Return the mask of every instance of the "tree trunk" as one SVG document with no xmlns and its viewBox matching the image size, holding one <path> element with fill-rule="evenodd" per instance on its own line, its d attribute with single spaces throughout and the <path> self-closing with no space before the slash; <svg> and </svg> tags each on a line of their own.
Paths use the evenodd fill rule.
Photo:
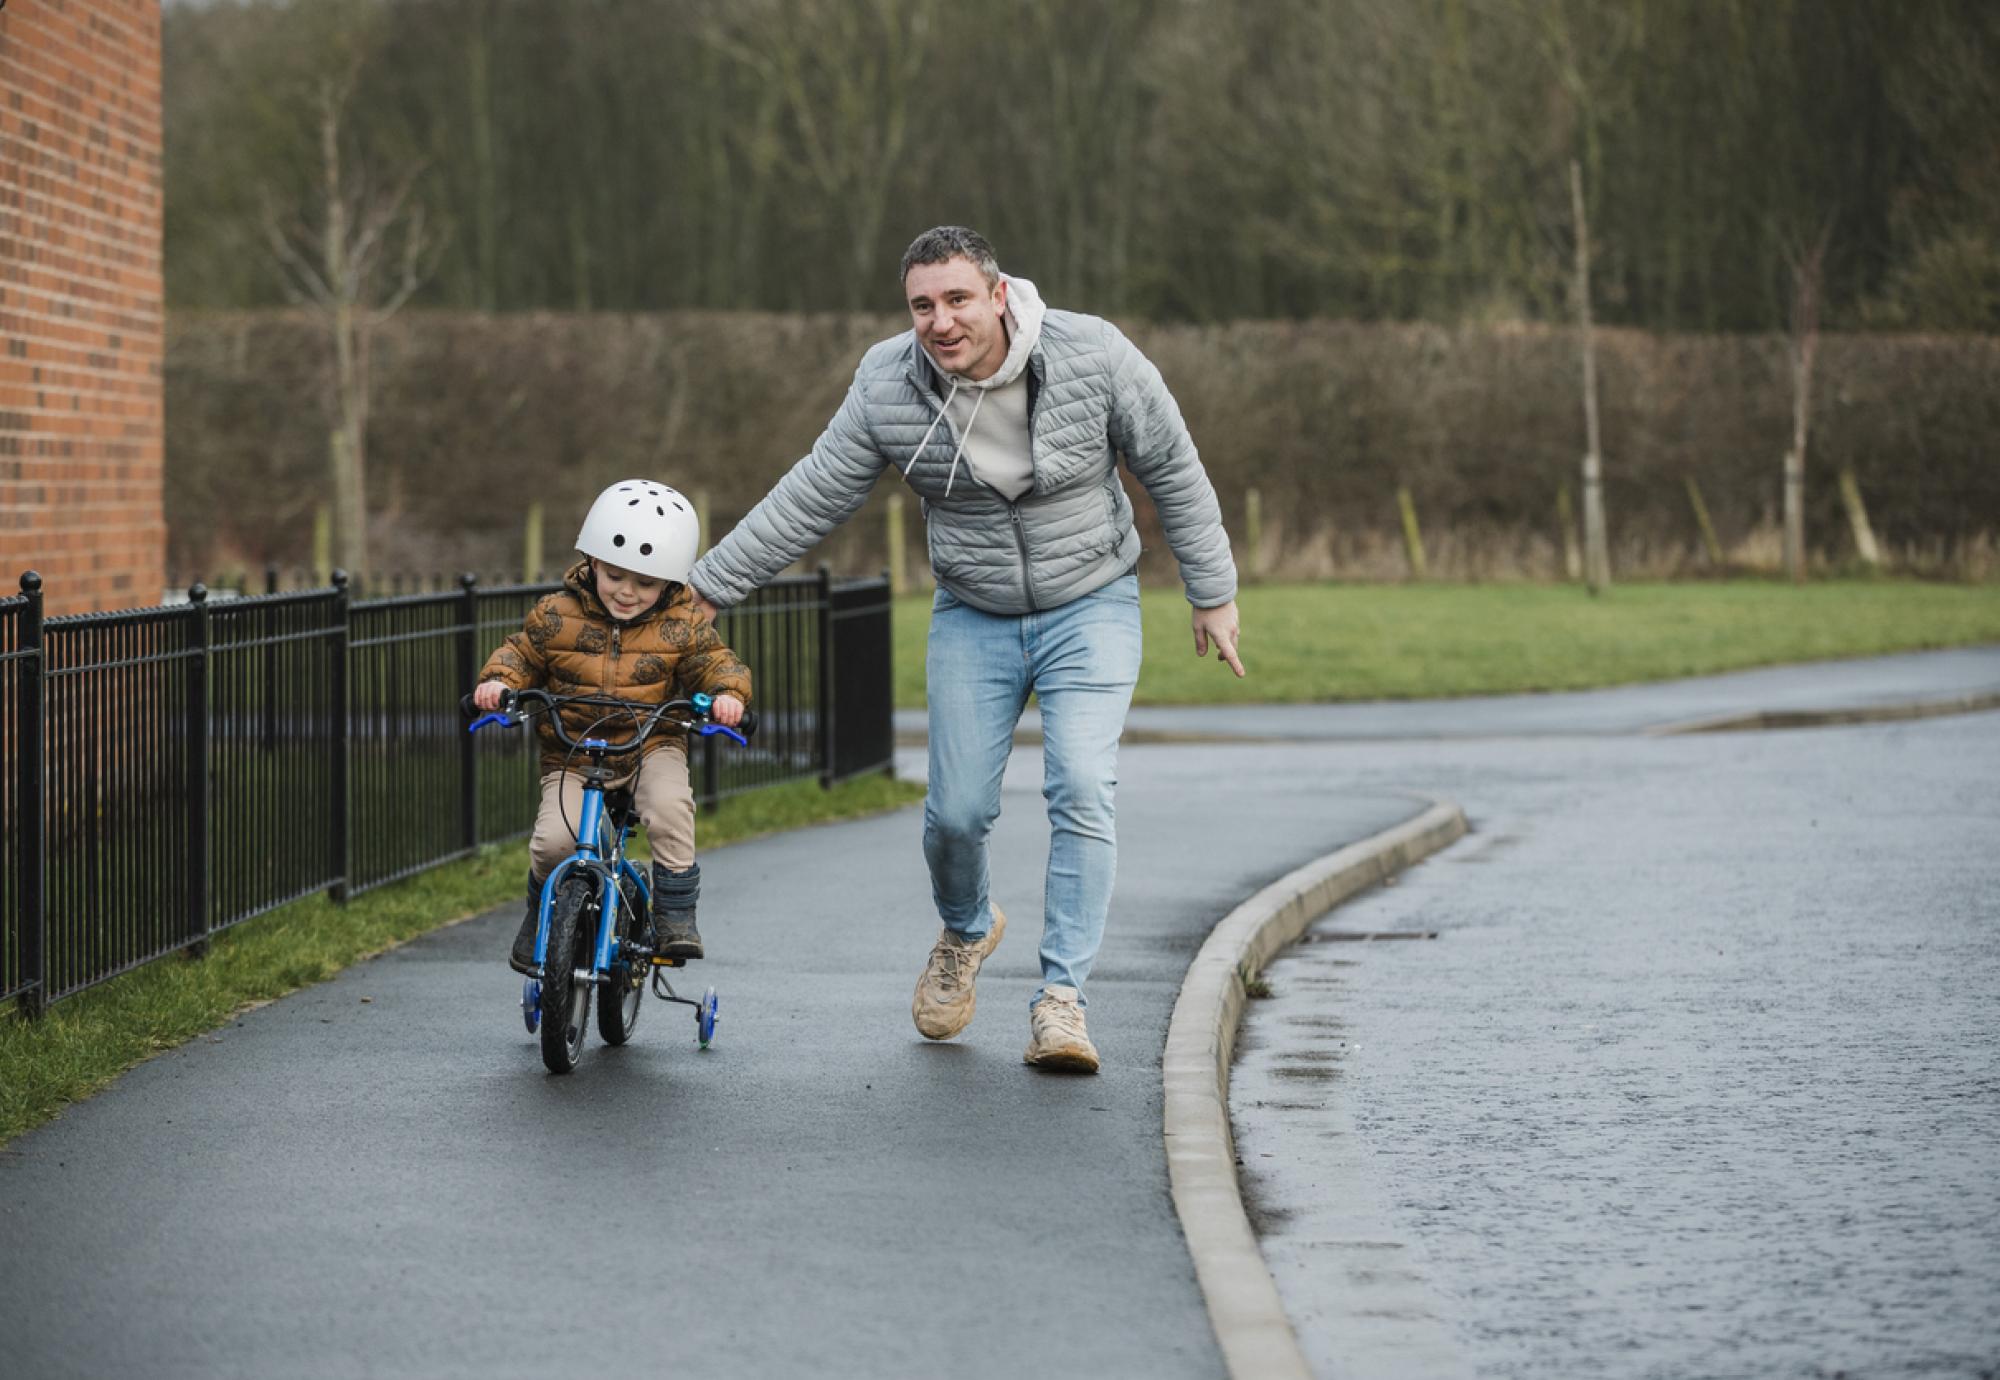
<svg viewBox="0 0 2000 1380">
<path fill-rule="evenodd" d="M 1576 228 L 1576 276 L 1583 363 L 1583 381 L 1587 450 L 1582 463 L 1584 512 L 1585 564 L 1588 587 L 1593 596 L 1602 592 L 1610 585 L 1608 545 L 1602 498 L 1600 432 L 1590 294 L 1589 243 L 1580 166 L 1574 159 L 1570 165 L 1572 205 Z"/>
</svg>

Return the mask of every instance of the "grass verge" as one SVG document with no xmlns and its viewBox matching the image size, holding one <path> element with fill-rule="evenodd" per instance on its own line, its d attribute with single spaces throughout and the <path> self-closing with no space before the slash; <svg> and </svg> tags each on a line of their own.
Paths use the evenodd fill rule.
<svg viewBox="0 0 2000 1380">
<path fill-rule="evenodd" d="M 1240 596 L 1247 677 L 1239 682 L 1212 659 L 1193 656 L 1187 603 L 1177 589 L 1148 589 L 1143 596 L 1146 650 L 1135 702 L 1146 704 L 1299 703 L 1572 690 L 1717 673 L 1757 666 L 2000 641 L 2000 587 L 1877 579 L 1788 583 L 1748 580 L 1620 585 L 1596 600 L 1576 586 L 1490 585 L 1274 585 L 1245 587 Z M 895 698 L 899 707 L 922 707 L 929 597 L 899 600 L 895 612 Z"/>
<path fill-rule="evenodd" d="M 321 895 L 293 903 L 217 936 L 204 959 L 167 958 L 57 1004 L 42 1019 L 0 1018 L 0 1145 L 40 1124 L 149 1056 L 198 1037 L 246 1009 L 333 976 L 343 968 L 446 924 L 519 899 L 526 867 L 526 843 L 491 846 L 472 858 L 443 866 L 337 906 Z M 700 822 L 702 850 L 786 829 L 895 809 L 923 797 L 921 785 L 875 776 L 850 781 L 827 792 L 810 782 L 757 791 L 725 802 Z"/>
</svg>

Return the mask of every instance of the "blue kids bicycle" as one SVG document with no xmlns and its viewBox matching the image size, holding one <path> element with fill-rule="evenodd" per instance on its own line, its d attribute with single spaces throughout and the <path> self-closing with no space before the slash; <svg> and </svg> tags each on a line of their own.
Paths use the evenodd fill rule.
<svg viewBox="0 0 2000 1380">
<path fill-rule="evenodd" d="M 709 721 L 707 694 L 651 706 L 601 695 L 555 695 L 541 690 L 505 691 L 500 710 L 475 719 L 470 733 L 491 725 L 518 727 L 542 713 L 572 760 L 581 753 L 586 762 L 578 771 L 584 787 L 580 817 L 573 823 L 577 850 L 554 869 L 542 886 L 534 972 L 524 983 L 521 1006 L 528 1033 L 539 1033 L 544 1063 L 553 1074 L 569 1074 L 580 1062 L 594 991 L 603 991 L 597 1010 L 598 1031 L 607 1044 L 622 1045 L 632 1037 L 642 1005 L 649 972 L 656 997 L 695 1008 L 699 1044 L 706 1050 L 714 1036 L 718 1002 L 713 986 L 697 1001 L 676 994 L 664 972 L 685 962 L 653 955 L 649 890 L 645 875 L 625 858 L 625 847 L 637 818 L 630 788 L 611 789 L 607 759 L 616 754 L 641 753 L 652 734 L 664 730 L 704 736 L 720 733 L 743 745 L 755 726 L 755 712 L 745 711 L 740 731 Z M 578 706 L 603 712 L 580 741 L 569 736 L 558 710 Z M 632 729 L 621 741 L 607 741 L 598 731 L 618 723 Z"/>
</svg>

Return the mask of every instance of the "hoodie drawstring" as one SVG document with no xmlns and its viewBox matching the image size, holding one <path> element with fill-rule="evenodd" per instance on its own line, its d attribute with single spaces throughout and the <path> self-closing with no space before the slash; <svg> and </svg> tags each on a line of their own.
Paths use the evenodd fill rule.
<svg viewBox="0 0 2000 1380">
<path fill-rule="evenodd" d="M 986 391 L 982 389 L 977 394 L 966 424 L 961 433 L 948 474 L 945 496 L 949 497 L 955 478 L 956 470 L 983 401 Z M 959 381 L 954 377 L 951 382 L 951 388 L 942 406 L 912 455 L 920 456 L 928 444 L 937 427 L 944 419 L 959 387 Z"/>
</svg>

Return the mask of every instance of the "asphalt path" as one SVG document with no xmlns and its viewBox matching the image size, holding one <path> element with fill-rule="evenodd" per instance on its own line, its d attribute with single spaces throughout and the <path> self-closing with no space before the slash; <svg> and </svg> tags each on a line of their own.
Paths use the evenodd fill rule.
<svg viewBox="0 0 2000 1380">
<path fill-rule="evenodd" d="M 1323 741 L 1127 746 L 1120 767 L 1121 874 L 1089 1009 L 1106 1070 L 1096 1078 L 1052 1077 L 1021 1066 L 1046 844 L 1037 753 L 1017 750 L 993 846 L 1010 933 L 981 979 L 981 1013 L 960 1041 L 933 1046 L 909 1026 L 908 995 L 934 931 L 914 809 L 705 853 L 703 927 L 715 957 L 690 972 L 723 994 L 717 1045 L 697 1053 L 685 1009 L 649 1002 L 634 1045 L 614 1052 L 593 1042 L 577 1075 L 544 1075 L 502 956 L 516 918 L 505 910 L 436 933 L 146 1064 L 0 1155 L 0 1357 L 21 1375 L 516 1375 L 563 1367 L 706 1368 L 718 1374 L 1001 1375 L 1038 1365 L 1103 1376 L 1217 1375 L 1222 1367 L 1168 1196 L 1160 1129 L 1159 1055 L 1179 978 L 1209 927 L 1245 896 L 1300 864 L 1416 814 L 1392 755 L 1377 771 L 1353 771 L 1348 736 L 1421 737 L 1482 711 L 1460 704 L 1323 708 L 1334 719 L 1376 714 L 1366 731 L 1311 726 L 1308 707 L 1174 713 L 1175 729 Z M 1616 715 L 1634 727 L 1768 704 L 1760 682 L 1739 691 L 1635 687 Z M 2000 651 L 1970 670 L 1904 675 L 1902 695 L 1932 697 L 2000 686 Z M 1810 668 L 1802 689 L 1817 701 L 1887 695 L 1881 677 Z M 1444 760 L 1408 783 L 1450 796 L 1478 779 Z M 1517 770 L 1552 784 L 1584 761 L 1525 763 Z"/>
<path fill-rule="evenodd" d="M 717 1375 L 1013 1375 L 1042 1364 L 1089 1376 L 1215 1376 L 1222 1366 L 1169 1197 L 1161 1133 L 1160 1049 L 1179 980 L 1210 925 L 1244 896 L 1306 860 L 1410 817 L 1419 804 L 1395 791 L 1347 792 L 1309 757 L 1240 772 L 1229 749 L 1129 748 L 1120 773 L 1122 864 L 1108 939 L 1090 988 L 1090 1026 L 1106 1062 L 1097 1078 L 1051 1076 L 1024 1066 L 1046 838 L 1037 752 L 1020 750 L 1007 779 L 994 870 L 1011 929 L 981 979 L 979 1015 L 958 1042 L 925 1043 L 909 1023 L 910 991 L 937 929 L 921 859 L 917 810 L 720 849 L 704 856 L 703 930 L 713 957 L 687 971 L 721 993 L 718 1040 L 699 1053 L 686 1009 L 649 1001 L 631 1047 L 591 1046 L 574 1076 L 547 1076 L 518 1016 L 519 983 L 502 958 L 518 916 L 503 911 L 438 932 L 149 1062 L 0 1155 L 0 1371 L 25 1376 L 484 1376 L 702 1368 Z"/>
</svg>

